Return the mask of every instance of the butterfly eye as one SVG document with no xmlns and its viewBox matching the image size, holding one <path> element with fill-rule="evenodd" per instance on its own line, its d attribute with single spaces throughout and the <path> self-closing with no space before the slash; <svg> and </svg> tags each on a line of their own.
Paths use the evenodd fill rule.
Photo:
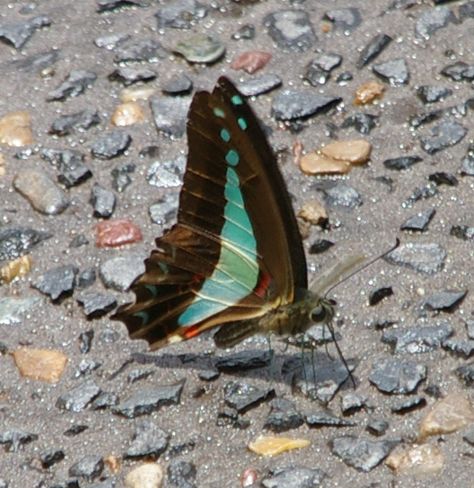
<svg viewBox="0 0 474 488">
<path fill-rule="evenodd" d="M 313 322 L 321 322 L 325 320 L 327 314 L 327 310 L 322 304 L 318 304 L 312 311 L 311 310 L 310 317 Z"/>
</svg>

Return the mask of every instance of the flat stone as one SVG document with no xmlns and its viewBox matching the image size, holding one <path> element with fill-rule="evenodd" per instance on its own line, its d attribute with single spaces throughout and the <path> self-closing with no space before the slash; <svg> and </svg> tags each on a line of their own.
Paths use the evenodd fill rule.
<svg viewBox="0 0 474 488">
<path fill-rule="evenodd" d="M 57 301 L 72 293 L 75 287 L 75 279 L 79 269 L 73 265 L 64 265 L 49 270 L 45 272 L 33 281 L 32 286 L 44 294 L 49 296 L 52 301 Z"/>
<path fill-rule="evenodd" d="M 353 209 L 358 207 L 362 205 L 363 201 L 361 195 L 354 188 L 350 186 L 345 183 L 339 182 L 329 188 L 323 189 L 326 203 L 329 205 L 348 208 Z"/>
<path fill-rule="evenodd" d="M 125 163 L 119 165 L 111 170 L 112 179 L 112 186 L 117 192 L 121 193 L 131 184 L 132 180 L 130 174 L 134 173 L 136 169 L 136 165 L 133 163 Z"/>
<path fill-rule="evenodd" d="M 167 478 L 172 486 L 180 487 L 185 488 L 196 488 L 197 485 L 194 482 L 196 475 L 196 468 L 194 464 L 190 462 L 182 460 L 172 460 L 169 464 L 167 470 Z"/>
<path fill-rule="evenodd" d="M 184 134 L 186 126 L 187 115 L 190 103 L 190 99 L 186 98 L 164 97 L 154 97 L 150 102 L 153 117 L 155 125 L 158 131 L 171 138 L 180 138 Z"/>
<path fill-rule="evenodd" d="M 369 377 L 369 381 L 376 386 L 378 390 L 386 393 L 405 394 L 410 393 L 415 391 L 421 381 L 425 380 L 427 373 L 427 369 L 425 365 L 419 364 L 411 360 L 402 359 L 393 357 L 395 358 L 385 358 L 377 360 L 373 365 L 372 370 Z"/>
<path fill-rule="evenodd" d="M 383 258 L 388 262 L 397 265 L 403 266 L 428 275 L 435 274 L 443 269 L 447 254 L 443 247 L 436 243 L 403 243 L 396 249 Z"/>
<path fill-rule="evenodd" d="M 390 43 L 393 39 L 392 37 L 384 33 L 380 33 L 375 35 L 363 49 L 360 54 L 356 66 L 359 70 L 360 69 L 371 62 L 377 58 Z"/>
<path fill-rule="evenodd" d="M 340 55 L 332 53 L 321 53 L 307 65 L 305 70 L 304 79 L 310 83 L 311 85 L 316 87 L 320 85 L 324 85 L 330 77 L 331 71 L 340 65 L 342 61 L 342 57 Z"/>
<path fill-rule="evenodd" d="M 83 478 L 89 481 L 91 481 L 100 476 L 104 468 L 104 462 L 101 456 L 91 454 L 84 457 L 70 467 L 68 472 L 69 476 L 74 477 Z"/>
<path fill-rule="evenodd" d="M 255 32 L 256 30 L 254 25 L 252 24 L 244 24 L 231 36 L 233 40 L 247 40 L 254 39 L 255 37 Z"/>
<path fill-rule="evenodd" d="M 78 303 L 82 306 L 85 314 L 89 318 L 95 318 L 104 315 L 115 308 L 117 305 L 117 301 L 115 296 L 108 294 L 92 292 L 82 292 L 77 298 Z"/>
<path fill-rule="evenodd" d="M 444 76 L 453 80 L 454 81 L 470 81 L 474 80 L 474 64 L 468 64 L 462 61 L 458 61 L 454 63 L 446 66 L 442 69 L 440 73 Z"/>
<path fill-rule="evenodd" d="M 37 306 L 41 303 L 41 299 L 38 297 L 8 297 L 0 298 L 0 325 L 13 325 L 21 323 L 23 316 L 27 314 L 33 307 Z"/>
<path fill-rule="evenodd" d="M 115 33 L 113 34 L 108 34 L 98 37 L 94 41 L 94 43 L 97 47 L 109 50 L 113 50 L 123 43 L 129 40 L 131 37 L 130 35 L 122 33 Z"/>
<path fill-rule="evenodd" d="M 353 392 L 345 393 L 341 398 L 341 410 L 344 415 L 350 415 L 358 411 L 367 406 L 367 397 L 357 393 Z"/>
<path fill-rule="evenodd" d="M 155 15 L 157 22 L 158 30 L 167 27 L 178 29 L 189 29 L 207 15 L 207 9 L 205 5 L 195 0 L 171 0 L 159 8 Z"/>
<path fill-rule="evenodd" d="M 113 409 L 114 413 L 119 414 L 128 418 L 134 418 L 141 415 L 149 414 L 154 411 L 159 410 L 162 406 L 174 404 L 179 404 L 181 394 L 184 384 L 184 380 L 173 385 L 159 385 L 149 389 L 149 387 L 138 390 Z"/>
<path fill-rule="evenodd" d="M 112 392 L 107 392 L 101 391 L 91 404 L 91 408 L 94 410 L 103 410 L 118 405 L 119 401 L 118 395 Z"/>
<path fill-rule="evenodd" d="M 136 83 L 141 82 L 145 83 L 154 80 L 157 76 L 156 72 L 146 67 L 139 67 L 137 68 L 133 67 L 123 66 L 118 68 L 108 75 L 108 79 L 111 81 L 117 81 L 121 83 L 125 86 L 129 86 Z"/>
<path fill-rule="evenodd" d="M 54 120 L 49 131 L 50 134 L 62 136 L 68 135 L 76 131 L 83 132 L 94 126 L 98 125 L 101 121 L 98 111 L 91 109 L 86 109 L 84 110 L 67 115 L 63 115 Z"/>
<path fill-rule="evenodd" d="M 191 79 L 185 73 L 180 73 L 169 78 L 165 83 L 162 88 L 162 92 L 168 95 L 183 95 L 191 93 L 193 89 L 193 83 Z"/>
<path fill-rule="evenodd" d="M 73 70 L 59 86 L 48 94 L 47 101 L 63 101 L 69 98 L 79 96 L 88 88 L 94 84 L 97 78 L 97 74 L 95 72 L 83 70 Z"/>
<path fill-rule="evenodd" d="M 44 15 L 40 15 L 32 18 L 24 22 L 0 25 L 0 40 L 13 46 L 17 49 L 21 49 L 37 30 L 51 25 L 51 21 L 50 18 Z"/>
<path fill-rule="evenodd" d="M 281 86 L 282 82 L 281 78 L 277 74 L 264 74 L 257 77 L 251 78 L 237 84 L 238 91 L 243 95 L 247 97 L 253 96 L 257 96 L 268 92 L 273 90 Z"/>
<path fill-rule="evenodd" d="M 107 218 L 111 217 L 114 211 L 116 203 L 116 199 L 115 194 L 111 191 L 95 183 L 92 188 L 91 192 L 90 201 L 93 207 L 93 213 L 94 217 L 101 218 Z"/>
<path fill-rule="evenodd" d="M 323 17 L 324 20 L 328 20 L 333 23 L 334 27 L 338 30 L 342 30 L 347 32 L 351 32 L 355 30 L 362 22 L 362 18 L 360 12 L 357 8 L 350 7 L 348 8 L 334 9 L 326 11 Z"/>
<path fill-rule="evenodd" d="M 359 112 L 358 112 L 346 118 L 341 125 L 341 128 L 345 128 L 352 127 L 356 130 L 361 134 L 366 135 L 370 133 L 377 125 L 377 122 L 380 116 Z"/>
<path fill-rule="evenodd" d="M 308 90 L 283 90 L 274 97 L 272 103 L 272 115 L 278 120 L 285 121 L 308 117 L 315 115 L 319 112 L 326 110 L 340 103 L 342 99 L 339 97 L 331 97 L 318 94 Z"/>
<path fill-rule="evenodd" d="M 321 153 L 328 157 L 338 160 L 342 160 L 347 161 L 354 165 L 366 163 L 370 157 L 372 146 L 366 139 L 351 139 L 349 140 L 342 140 L 333 142 L 326 145 L 321 148 Z"/>
<path fill-rule="evenodd" d="M 463 240 L 474 240 L 474 227 L 470 227 L 465 225 L 455 225 L 457 226 L 452 226 L 450 230 L 450 235 Z"/>
<path fill-rule="evenodd" d="M 106 160 L 118 157 L 126 151 L 132 142 L 132 138 L 128 133 L 118 129 L 116 129 L 102 135 L 91 145 L 91 153 L 93 157 Z"/>
<path fill-rule="evenodd" d="M 228 354 L 227 355 L 216 358 L 214 365 L 219 371 L 227 372 L 232 371 L 237 371 L 257 369 L 270 366 L 272 355 L 268 350 L 263 351 L 259 350 L 246 350 L 240 352 Z"/>
<path fill-rule="evenodd" d="M 418 87 L 416 92 L 421 101 L 426 104 L 436 103 L 437 102 L 445 99 L 453 94 L 453 91 L 450 89 L 445 87 L 428 85 L 423 85 Z"/>
<path fill-rule="evenodd" d="M 178 208 L 179 201 L 179 197 L 178 193 L 173 193 L 167 192 L 159 201 L 153 204 L 149 208 L 149 214 L 151 219 L 153 223 L 164 226 L 170 223 L 176 219 Z"/>
<path fill-rule="evenodd" d="M 143 420 L 137 422 L 132 441 L 125 454 L 125 458 L 137 458 L 149 456 L 156 457 L 160 455 L 166 450 L 170 436 L 152 422 L 148 420 Z"/>
<path fill-rule="evenodd" d="M 449 120 L 444 120 L 430 130 L 430 135 L 420 139 L 420 144 L 423 150 L 429 154 L 434 154 L 440 151 L 457 144 L 463 139 L 467 132 L 466 128 L 457 122 Z"/>
<path fill-rule="evenodd" d="M 418 213 L 409 218 L 401 225 L 400 229 L 410 231 L 417 231 L 422 232 L 426 230 L 429 224 L 437 211 L 433 208 L 423 211 Z"/>
<path fill-rule="evenodd" d="M 134 254 L 126 254 L 128 255 L 115 257 L 107 260 L 100 265 L 99 271 L 99 275 L 103 283 L 106 288 L 111 288 L 118 291 L 127 291 L 136 278 L 145 273 L 145 266 L 144 262 L 145 256 Z"/>
<path fill-rule="evenodd" d="M 64 150 L 48 149 L 43 149 L 41 153 L 41 157 L 49 162 L 57 169 L 58 173 L 57 178 L 59 182 L 67 188 L 79 185 L 80 184 L 92 177 L 92 172 L 84 163 L 85 156 L 77 150 L 72 150 L 68 149 Z"/>
<path fill-rule="evenodd" d="M 432 34 L 438 30 L 445 27 L 450 23 L 456 22 L 457 20 L 453 13 L 448 7 L 440 6 L 434 8 L 428 9 L 422 12 L 418 18 L 415 27 L 415 33 L 417 37 L 429 40 Z"/>
<path fill-rule="evenodd" d="M 293 466 L 277 467 L 272 467 L 269 472 L 261 481 L 261 485 L 265 488 L 302 488 L 306 487 L 310 488 L 322 486 L 324 480 L 328 475 L 318 468 L 310 468 L 291 465 Z"/>
<path fill-rule="evenodd" d="M 321 411 L 305 414 L 305 420 L 306 424 L 310 427 L 319 428 L 324 426 L 335 427 L 344 427 L 357 425 L 355 423 L 339 417 L 330 411 L 328 410 L 319 410 Z"/>
<path fill-rule="evenodd" d="M 155 463 L 146 463 L 131 470 L 125 477 L 125 488 L 159 488 L 163 485 L 164 473 L 162 466 Z"/>
<path fill-rule="evenodd" d="M 57 383 L 61 377 L 67 364 L 68 358 L 65 354 L 57 350 L 32 348 L 28 347 L 22 347 L 17 349 L 13 353 L 13 358 L 20 373 L 23 377 L 29 378 L 37 381 L 41 381 L 51 383 Z"/>
<path fill-rule="evenodd" d="M 293 429 L 296 429 L 304 423 L 304 417 L 296 408 L 294 402 L 283 398 L 275 398 L 270 402 L 271 410 L 265 421 L 264 428 L 268 429 L 274 432 L 282 432 Z"/>
<path fill-rule="evenodd" d="M 95 225 L 96 235 L 96 239 L 95 243 L 96 247 L 101 248 L 119 247 L 126 244 L 130 244 L 141 241 L 143 238 L 140 228 L 132 222 L 126 219 L 117 219 L 113 220 L 102 221 Z"/>
<path fill-rule="evenodd" d="M 459 378 L 467 387 L 471 387 L 474 383 L 474 361 L 471 362 L 459 367 L 455 370 L 456 374 Z"/>
<path fill-rule="evenodd" d="M 53 236 L 49 232 L 39 231 L 32 228 L 22 227 L 2 227 L 0 230 L 0 262 L 5 261 L 10 261 L 18 258 L 26 254 L 42 242 L 52 237 Z"/>
<path fill-rule="evenodd" d="M 370 433 L 375 436 L 381 436 L 385 434 L 389 427 L 389 423 L 383 419 L 379 419 L 375 418 L 376 419 L 370 419 L 367 425 L 366 430 Z"/>
<path fill-rule="evenodd" d="M 268 29 L 268 33 L 280 50 L 287 52 L 304 52 L 311 48 L 317 40 L 315 33 L 308 14 L 303 10 L 295 10 L 290 9 L 286 10 L 281 10 L 270 14 L 265 17 L 262 24 Z"/>
<path fill-rule="evenodd" d="M 224 387 L 224 400 L 226 404 L 241 414 L 251 409 L 256 407 L 269 398 L 274 397 L 275 391 L 269 388 L 263 389 L 256 387 L 247 383 L 233 381 L 228 383 Z"/>
<path fill-rule="evenodd" d="M 62 410 L 67 410 L 73 412 L 79 412 L 85 409 L 99 394 L 101 390 L 100 389 L 93 380 L 89 379 L 66 392 L 57 399 L 56 407 Z"/>
<path fill-rule="evenodd" d="M 250 74 L 254 73 L 265 67 L 271 59 L 272 56 L 270 52 L 255 50 L 250 51 L 245 51 L 236 56 L 233 60 L 231 64 L 231 68 L 235 70 L 242 70 Z"/>
<path fill-rule="evenodd" d="M 442 344 L 442 348 L 460 357 L 467 359 L 474 355 L 474 340 L 472 339 L 467 340 L 457 339 L 445 339 Z"/>
<path fill-rule="evenodd" d="M 96 11 L 99 13 L 108 12 L 112 11 L 126 7 L 149 7 L 150 5 L 149 0 L 97 0 L 96 2 L 97 6 Z"/>
<path fill-rule="evenodd" d="M 4 430 L 0 430 L 0 444 L 5 445 L 7 452 L 18 452 L 22 446 L 34 441 L 38 440 L 38 435 L 16 428 L 8 428 Z"/>
<path fill-rule="evenodd" d="M 424 301 L 423 306 L 430 310 L 436 310 L 453 311 L 461 302 L 467 294 L 467 290 L 458 291 L 454 290 L 446 290 L 435 293 L 430 296 Z"/>
<path fill-rule="evenodd" d="M 144 39 L 137 41 L 131 39 L 119 44 L 114 50 L 115 54 L 114 59 L 114 63 L 145 62 L 155 62 L 166 57 L 167 53 L 165 49 L 162 46 L 160 42 L 154 39 Z"/>
<path fill-rule="evenodd" d="M 402 328 L 404 329 L 390 329 L 383 332 L 382 341 L 394 345 L 394 353 L 408 353 L 413 354 L 426 353 L 440 348 L 442 343 L 455 332 L 452 327 L 448 322 L 442 322 L 433 326 Z"/>
<path fill-rule="evenodd" d="M 226 49 L 224 44 L 216 37 L 203 34 L 197 34 L 178 42 L 174 48 L 174 51 L 184 57 L 189 63 L 197 63 L 212 64 L 214 63 L 224 56 Z"/>
<path fill-rule="evenodd" d="M 388 159 L 383 162 L 384 165 L 387 169 L 396 170 L 398 171 L 407 169 L 419 162 L 423 161 L 423 158 L 416 156 L 404 156 L 400 157 Z"/>
<path fill-rule="evenodd" d="M 391 85 L 396 86 L 407 84 L 409 80 L 410 76 L 406 62 L 403 58 L 393 60 L 373 65 L 373 72 L 383 80 L 389 82 Z"/>
<path fill-rule="evenodd" d="M 160 161 L 156 161 L 150 165 L 147 171 L 146 178 L 150 185 L 165 189 L 172 188 L 177 188 L 181 186 L 183 181 L 183 176 L 185 171 L 186 159 L 182 156 L 180 156 L 174 160 Z"/>
</svg>

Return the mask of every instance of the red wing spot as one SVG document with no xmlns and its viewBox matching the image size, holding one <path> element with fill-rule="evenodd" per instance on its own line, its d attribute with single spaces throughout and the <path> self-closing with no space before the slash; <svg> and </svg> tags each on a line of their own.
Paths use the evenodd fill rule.
<svg viewBox="0 0 474 488">
<path fill-rule="evenodd" d="M 187 339 L 193 338 L 201 333 L 199 325 L 195 325 L 187 328 L 183 335 L 184 338 Z"/>
<path fill-rule="evenodd" d="M 254 293 L 261 298 L 265 298 L 264 297 L 268 289 L 271 282 L 271 277 L 268 273 L 262 272 L 261 271 L 259 280 L 254 290 Z"/>
</svg>

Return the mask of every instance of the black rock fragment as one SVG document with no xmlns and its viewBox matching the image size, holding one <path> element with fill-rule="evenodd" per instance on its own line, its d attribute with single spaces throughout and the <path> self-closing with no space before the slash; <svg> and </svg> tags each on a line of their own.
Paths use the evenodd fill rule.
<svg viewBox="0 0 474 488">
<path fill-rule="evenodd" d="M 94 337 L 94 329 L 90 329 L 81 333 L 79 336 L 79 350 L 81 354 L 85 354 L 89 353 L 92 346 L 92 342 Z"/>
<path fill-rule="evenodd" d="M 141 82 L 145 83 L 153 80 L 157 78 L 156 72 L 148 68 L 144 67 L 134 67 L 122 66 L 112 72 L 108 76 L 109 81 L 117 81 L 121 83 L 125 86 L 129 86 L 136 83 Z"/>
<path fill-rule="evenodd" d="M 372 67 L 373 72 L 383 80 L 390 83 L 391 85 L 396 86 L 407 84 L 409 81 L 410 76 L 409 72 L 408 67 L 404 59 L 400 58 L 401 59 L 397 59 L 377 64 Z"/>
<path fill-rule="evenodd" d="M 389 45 L 393 38 L 386 34 L 380 33 L 374 36 L 364 48 L 361 52 L 358 60 L 356 64 L 356 68 L 360 69 L 378 57 L 385 48 Z"/>
<path fill-rule="evenodd" d="M 386 168 L 392 170 L 398 170 L 398 171 L 407 169 L 417 163 L 423 161 L 423 158 L 416 156 L 403 156 L 401 157 L 393 158 L 385 160 L 383 163 Z"/>
<path fill-rule="evenodd" d="M 370 306 L 374 306 L 381 302 L 383 299 L 393 295 L 393 291 L 392 287 L 382 287 L 370 293 L 369 298 L 369 304 Z"/>
<path fill-rule="evenodd" d="M 388 422 L 382 419 L 372 418 L 374 419 L 370 419 L 367 425 L 366 430 L 370 433 L 375 436 L 381 436 L 385 434 L 389 426 Z"/>
<path fill-rule="evenodd" d="M 395 358 L 386 358 L 380 359 L 374 362 L 369 378 L 369 381 L 377 387 L 381 391 L 385 393 L 406 394 L 415 391 L 421 381 L 425 380 L 427 372 L 426 366 L 413 361 L 394 357 Z"/>
<path fill-rule="evenodd" d="M 151 4 L 149 0 L 97 0 L 97 6 L 96 11 L 99 13 L 107 12 L 126 7 L 147 7 Z"/>
<path fill-rule="evenodd" d="M 437 211 L 433 208 L 423 211 L 418 213 L 409 218 L 401 225 L 400 229 L 407 231 L 415 231 L 422 232 L 426 230 L 429 224 Z"/>
<path fill-rule="evenodd" d="M 275 392 L 273 388 L 262 389 L 249 384 L 248 383 L 232 381 L 228 383 L 224 386 L 224 400 L 227 405 L 235 410 L 240 414 L 244 413 L 250 409 L 254 408 L 275 395 Z"/>
<path fill-rule="evenodd" d="M 72 293 L 75 287 L 75 279 L 79 269 L 73 265 L 65 265 L 47 271 L 38 277 L 32 284 L 32 286 L 51 298 L 52 301 L 57 301 Z"/>
<path fill-rule="evenodd" d="M 196 467 L 193 463 L 181 460 L 172 460 L 169 464 L 167 470 L 167 479 L 171 486 L 179 488 L 194 488 L 198 485 L 195 484 L 196 471 Z"/>
<path fill-rule="evenodd" d="M 5 228 L 0 228 L 0 262 L 12 260 L 16 259 L 26 254 L 41 242 L 52 237 L 50 233 L 29 228 L 21 227 L 7 227 Z"/>
<path fill-rule="evenodd" d="M 101 135 L 91 146 L 91 153 L 93 157 L 106 160 L 118 157 L 126 151 L 132 142 L 132 138 L 128 133 L 118 129 L 115 129 Z"/>
<path fill-rule="evenodd" d="M 340 65 L 342 61 L 342 57 L 340 55 L 332 53 L 320 53 L 306 67 L 304 78 L 307 81 L 313 86 L 317 87 L 326 83 L 330 76 L 331 71 Z"/>
<path fill-rule="evenodd" d="M 412 396 L 407 399 L 403 399 L 395 402 L 391 405 L 391 412 L 401 415 L 405 414 L 426 406 L 427 403 L 425 398 L 418 396 Z"/>
<path fill-rule="evenodd" d="M 469 363 L 468 363 L 456 369 L 456 373 L 459 378 L 466 386 L 471 387 L 474 383 L 474 361 Z"/>
<path fill-rule="evenodd" d="M 88 481 L 91 481 L 100 476 L 104 468 L 104 463 L 102 457 L 97 455 L 92 454 L 85 456 L 76 463 L 69 468 L 68 474 L 72 477 L 83 478 Z"/>
<path fill-rule="evenodd" d="M 458 61 L 454 63 L 446 66 L 441 70 L 441 74 L 455 81 L 474 81 L 474 64 L 468 64 L 462 61 Z"/>
<path fill-rule="evenodd" d="M 101 121 L 98 111 L 91 109 L 86 109 L 79 112 L 67 115 L 62 115 L 53 122 L 49 131 L 50 134 L 62 136 L 68 135 L 75 131 L 83 132 L 94 126 L 98 125 Z"/>
<path fill-rule="evenodd" d="M 334 245 L 335 244 L 331 241 L 325 239 L 321 239 L 316 241 L 310 246 L 309 250 L 309 254 L 320 254 L 326 251 Z"/>
<path fill-rule="evenodd" d="M 296 408 L 294 402 L 283 398 L 275 398 L 270 402 L 271 410 L 265 422 L 264 427 L 274 432 L 282 432 L 293 429 L 296 429 L 304 423 L 304 417 Z"/>
<path fill-rule="evenodd" d="M 433 182 L 438 186 L 444 185 L 449 186 L 457 186 L 458 184 L 458 180 L 452 173 L 442 172 L 437 172 L 430 174 L 428 177 L 429 181 Z"/>
<path fill-rule="evenodd" d="M 47 101 L 63 101 L 71 97 L 76 97 L 83 93 L 87 88 L 94 84 L 97 78 L 97 74 L 95 72 L 83 70 L 73 70 L 59 86 L 48 94 Z"/>
<path fill-rule="evenodd" d="M 341 125 L 341 129 L 342 128 L 354 127 L 360 134 L 366 135 L 370 133 L 376 126 L 376 122 L 379 117 L 375 115 L 359 112 L 346 118 Z"/>
<path fill-rule="evenodd" d="M 79 412 L 85 409 L 99 394 L 101 390 L 100 389 L 93 380 L 88 380 L 73 388 L 59 397 L 56 403 L 57 408 L 74 412 Z"/>
<path fill-rule="evenodd" d="M 467 294 L 467 290 L 444 290 L 436 293 L 428 297 L 424 302 L 424 307 L 430 310 L 453 312 L 462 301 Z"/>
<path fill-rule="evenodd" d="M 8 428 L 4 430 L 0 430 L 0 444 L 5 446 L 6 450 L 9 452 L 16 452 L 24 445 L 37 440 L 39 435 L 30 433 L 18 428 Z"/>
<path fill-rule="evenodd" d="M 44 452 L 40 455 L 40 459 L 41 465 L 43 469 L 48 469 L 55 464 L 63 460 L 65 456 L 64 450 L 60 449 Z"/>
<path fill-rule="evenodd" d="M 91 190 L 90 202 L 94 208 L 93 213 L 94 217 L 101 218 L 110 218 L 114 212 L 116 203 L 116 198 L 113 192 L 95 183 Z"/>
<path fill-rule="evenodd" d="M 76 280 L 76 284 L 77 288 L 79 288 L 83 289 L 88 287 L 92 285 L 96 280 L 96 272 L 95 268 L 89 268 L 82 271 L 77 275 Z"/>
<path fill-rule="evenodd" d="M 108 294 L 92 292 L 82 292 L 77 298 L 78 303 L 82 306 L 85 314 L 89 318 L 96 318 L 104 315 L 114 309 L 117 305 L 117 301 L 115 296 Z"/>
<path fill-rule="evenodd" d="M 157 22 L 158 30 L 167 27 L 178 29 L 190 29 L 195 23 L 203 18 L 207 15 L 207 9 L 205 5 L 195 0 L 172 0 L 167 2 L 159 8 L 155 15 Z"/>
<path fill-rule="evenodd" d="M 134 163 L 125 163 L 119 165 L 111 170 L 112 180 L 112 185 L 115 190 L 121 193 L 131 184 L 132 180 L 129 174 L 133 174 L 135 172 L 136 166 Z"/>
<path fill-rule="evenodd" d="M 132 441 L 125 454 L 125 458 L 137 458 L 149 456 L 156 457 L 160 455 L 166 450 L 170 436 L 152 422 L 148 420 L 143 420 L 137 422 Z"/>
<path fill-rule="evenodd" d="M 40 15 L 32 18 L 24 22 L 0 25 L 0 40 L 13 46 L 17 49 L 21 49 L 36 31 L 41 28 L 50 26 L 51 22 L 50 18 L 44 15 Z"/>
<path fill-rule="evenodd" d="M 274 353 L 267 350 L 246 350 L 240 352 L 228 354 L 224 356 L 217 358 L 214 365 L 219 371 L 227 372 L 235 370 L 235 371 L 250 370 L 269 366 Z"/>
<path fill-rule="evenodd" d="M 456 22 L 456 18 L 451 10 L 447 7 L 442 6 L 424 10 L 418 18 L 415 27 L 415 32 L 417 37 L 429 40 L 433 33 L 442 28 L 446 27 L 449 23 Z"/>
<path fill-rule="evenodd" d="M 58 173 L 57 178 L 59 182 L 67 188 L 79 185 L 80 184 L 92 177 L 92 173 L 88 167 L 84 164 L 84 156 L 80 151 L 68 149 L 64 150 L 51 149 L 47 148 L 42 150 L 41 155 L 42 158 L 48 161 L 57 169 Z"/>
<path fill-rule="evenodd" d="M 363 203 L 362 198 L 358 191 L 352 187 L 343 182 L 339 182 L 329 188 L 324 188 L 324 196 L 325 200 L 328 205 L 342 207 L 352 209 L 359 207 Z"/>
<path fill-rule="evenodd" d="M 470 227 L 465 225 L 456 225 L 451 227 L 450 231 L 450 235 L 463 240 L 474 240 L 474 227 Z"/>
</svg>

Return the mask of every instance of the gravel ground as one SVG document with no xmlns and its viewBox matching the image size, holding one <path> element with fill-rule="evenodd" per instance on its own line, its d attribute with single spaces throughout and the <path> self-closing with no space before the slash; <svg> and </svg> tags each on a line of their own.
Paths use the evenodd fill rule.
<svg viewBox="0 0 474 488">
<path fill-rule="evenodd" d="M 31 116 L 32 140 L 7 137 L 11 122 L 0 123 L 1 157 L 0 266 L 24 254 L 31 257 L 31 271 L 0 288 L 0 487 L 63 487 L 160 486 L 152 484 L 125 484 L 126 474 L 150 460 L 163 467 L 166 486 L 243 487 L 255 475 L 255 486 L 275 487 L 344 486 L 472 486 L 474 432 L 472 428 L 474 329 L 472 310 L 474 150 L 473 146 L 474 2 L 384 1 L 288 1 L 172 0 L 8 2 L 0 1 L 0 117 L 22 110 Z M 211 89 L 221 74 L 241 83 L 255 78 L 256 96 L 250 102 L 268 129 L 297 212 L 308 202 L 318 198 L 327 208 L 329 224 L 304 226 L 310 280 L 343 256 L 362 252 L 372 257 L 389 248 L 398 236 L 403 244 L 389 260 L 381 260 L 339 286 L 332 294 L 338 304 L 335 325 L 344 355 L 354 367 L 355 391 L 348 380 L 332 346 L 317 350 L 315 400 L 304 394 L 305 383 L 297 366 L 300 348 L 273 340 L 274 360 L 270 365 L 265 338 L 255 337 L 228 351 L 216 350 L 209 334 L 150 354 L 145 343 L 129 340 L 124 326 L 107 318 L 111 308 L 132 298 L 124 290 L 153 246 L 154 238 L 172 223 L 187 146 L 182 131 L 190 95 L 184 74 L 196 89 Z M 443 431 L 425 441 L 436 453 L 437 467 L 423 474 L 432 458 L 421 460 L 419 469 L 397 474 L 381 462 L 396 444 L 413 447 L 422 421 L 435 403 L 458 395 L 467 400 L 466 420 L 449 435 Z M 298 140 L 308 153 L 332 141 L 364 138 L 372 147 L 370 162 L 342 177 L 322 178 L 305 175 L 293 162 L 292 148 Z M 67 357 L 67 366 L 57 382 L 37 381 L 20 375 L 17 354 L 21 347 L 54 350 Z M 311 446 L 263 458 L 247 450 L 248 443 L 273 431 L 310 441 Z M 127 86 L 152 98 L 136 102 L 144 119 L 117 129 L 111 121 Z M 130 243 L 119 247 L 96 246 L 97 224 L 127 218 Z M 231 64 L 242 51 L 271 52 L 269 63 L 253 75 L 232 69 Z M 354 105 L 355 90 L 370 80 L 385 86 L 381 99 L 365 106 Z M 189 48 L 177 46 L 195 34 L 208 34 L 218 40 L 199 64 L 188 61 L 202 55 L 201 40 L 194 39 Z M 377 34 L 375 53 L 364 65 L 359 56 Z M 336 244 L 318 255 L 314 245 L 323 238 Z M 369 305 L 373 292 L 392 289 L 380 303 Z M 320 111 L 314 96 L 326 96 L 330 106 Z M 58 117 L 87 111 L 71 122 Z M 117 73 L 124 60 L 133 72 Z M 278 84 L 282 84 L 263 94 L 265 83 Z M 134 44 L 149 41 L 145 53 Z"/>
</svg>

